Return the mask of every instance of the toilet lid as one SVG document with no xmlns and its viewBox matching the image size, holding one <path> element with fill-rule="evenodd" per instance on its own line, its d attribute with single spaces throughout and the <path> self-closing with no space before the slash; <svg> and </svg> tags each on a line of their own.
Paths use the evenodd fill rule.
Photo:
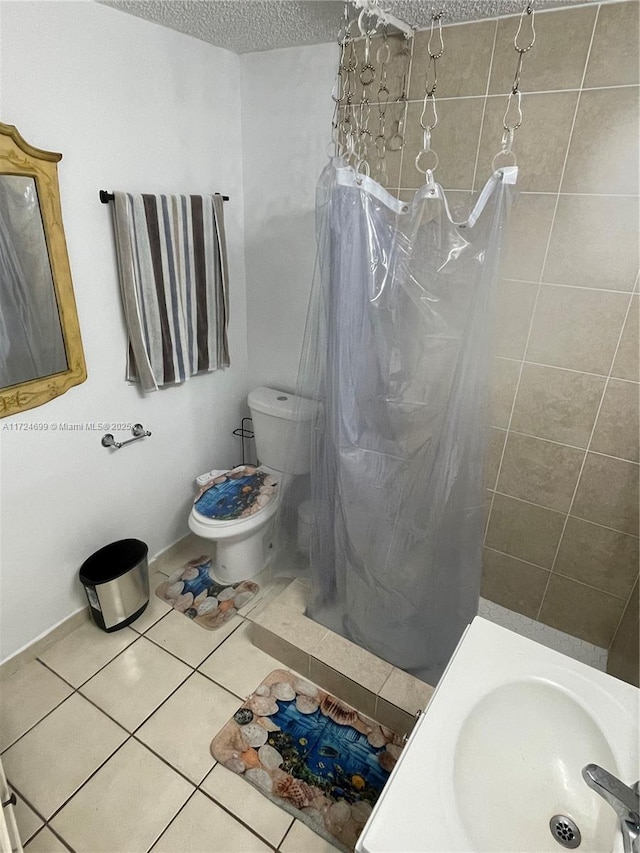
<svg viewBox="0 0 640 853">
<path fill-rule="evenodd" d="M 237 467 L 216 477 L 201 490 L 194 501 L 194 508 L 199 514 L 217 521 L 232 521 L 256 515 L 270 504 L 277 494 L 277 480 L 273 475 L 259 468 L 245 465 Z"/>
</svg>

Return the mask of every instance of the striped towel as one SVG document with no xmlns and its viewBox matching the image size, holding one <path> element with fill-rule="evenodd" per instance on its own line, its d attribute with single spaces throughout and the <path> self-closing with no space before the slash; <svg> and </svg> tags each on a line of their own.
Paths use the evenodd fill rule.
<svg viewBox="0 0 640 853">
<path fill-rule="evenodd" d="M 113 208 L 115 238 L 122 297 L 129 339 L 127 366 L 127 380 L 139 382 L 144 391 L 157 390 L 160 386 L 184 382 L 194 374 L 211 371 L 229 365 L 227 337 L 228 306 L 227 297 L 228 280 L 222 196 L 151 195 L 116 192 Z"/>
</svg>

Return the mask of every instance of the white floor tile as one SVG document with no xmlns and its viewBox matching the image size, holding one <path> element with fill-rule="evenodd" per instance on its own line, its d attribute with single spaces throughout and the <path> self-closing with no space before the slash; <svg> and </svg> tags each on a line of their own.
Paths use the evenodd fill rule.
<svg viewBox="0 0 640 853">
<path fill-rule="evenodd" d="M 73 694 L 4 753 L 3 762 L 8 781 L 45 817 L 50 817 L 127 737 L 127 733 L 78 694 Z"/>
<path fill-rule="evenodd" d="M 193 667 L 197 667 L 208 655 L 242 624 L 242 620 L 239 616 L 235 616 L 219 628 L 214 630 L 208 630 L 197 624 L 180 612 L 174 610 L 147 631 L 146 636 Z"/>
<path fill-rule="evenodd" d="M 152 562 L 150 568 L 168 576 L 191 560 L 203 555 L 211 557 L 215 556 L 215 543 L 201 538 L 190 532 L 182 539 L 175 543 Z M 194 497 L 195 495 L 195 483 L 194 485 Z"/>
<path fill-rule="evenodd" d="M 74 850 L 95 853 L 142 853 L 152 846 L 194 790 L 190 784 L 142 745 L 130 739 L 87 783 L 54 818 L 51 825 Z M 183 849 L 179 845 L 173 853 Z"/>
<path fill-rule="evenodd" d="M 204 853 L 268 853 L 271 849 L 245 827 L 224 811 L 201 792 L 197 792 L 191 799 L 152 849 L 153 853 Z"/>
<path fill-rule="evenodd" d="M 82 687 L 81 692 L 130 731 L 134 730 L 188 677 L 192 670 L 144 637 L 141 637 Z"/>
<path fill-rule="evenodd" d="M 210 751 L 210 744 L 213 738 L 232 716 L 240 705 L 239 699 L 196 671 L 137 731 L 136 736 L 195 783 L 199 784 L 215 763 Z"/>
<path fill-rule="evenodd" d="M 201 785 L 201 788 L 211 795 L 214 799 L 230 811 L 272 845 L 277 847 L 293 821 L 291 815 L 273 803 L 239 775 L 218 764 L 213 769 Z"/>
<path fill-rule="evenodd" d="M 238 696 L 244 699 L 251 694 L 260 683 L 271 671 L 283 668 L 281 663 L 255 647 L 250 638 L 250 625 L 246 623 L 236 631 L 200 665 L 199 670 Z"/>
<path fill-rule="evenodd" d="M 73 692 L 69 686 L 38 661 L 32 661 L 5 680 L 0 681 L 0 753 Z"/>
<path fill-rule="evenodd" d="M 244 616 L 257 613 L 285 589 L 290 582 L 290 578 L 274 578 L 270 565 L 260 573 L 251 579 L 258 584 L 260 588 L 257 594 L 245 605 L 240 609 L 239 613 Z"/>
<path fill-rule="evenodd" d="M 75 687 L 79 686 L 94 674 L 137 638 L 138 634 L 127 627 L 114 632 L 108 633 L 100 629 L 92 622 L 87 622 L 47 649 L 40 655 L 40 659 L 63 678 Z"/>
<path fill-rule="evenodd" d="M 149 603 L 143 614 L 129 626 L 139 633 L 143 633 L 174 608 L 156 595 L 155 591 L 160 584 L 166 581 L 166 576 L 158 572 L 151 572 L 149 581 L 150 587 L 150 594 Z"/>
<path fill-rule="evenodd" d="M 53 833 L 46 826 L 23 848 L 28 853 L 68 853 L 68 848 L 63 845 Z"/>
<path fill-rule="evenodd" d="M 287 835 L 284 841 L 280 846 L 279 850 L 283 853 L 334 853 L 339 849 L 311 830 L 303 823 L 296 820 L 291 830 Z"/>
<path fill-rule="evenodd" d="M 43 821 L 39 816 L 24 800 L 19 794 L 16 794 L 17 803 L 14 807 L 14 811 L 20 839 L 23 845 L 32 837 L 39 828 L 43 826 Z"/>
</svg>

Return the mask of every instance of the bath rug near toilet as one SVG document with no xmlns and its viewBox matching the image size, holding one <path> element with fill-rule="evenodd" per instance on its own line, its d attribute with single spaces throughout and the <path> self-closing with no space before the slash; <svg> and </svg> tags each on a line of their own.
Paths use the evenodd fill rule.
<svg viewBox="0 0 640 853">
<path fill-rule="evenodd" d="M 212 559 L 204 555 L 190 561 L 171 574 L 168 579 L 160 584 L 156 590 L 156 595 L 205 629 L 212 630 L 219 628 L 235 615 L 239 609 L 249 602 L 259 590 L 259 585 L 254 582 L 246 580 L 232 585 L 222 585 L 213 580 L 210 574 Z"/>
<path fill-rule="evenodd" d="M 274 802 L 331 842 L 347 851 L 353 851 L 356 841 L 401 752 L 402 742 L 400 737 L 314 685 L 285 670 L 276 670 L 269 674 L 211 742 L 212 756 L 229 769 L 241 775 Z"/>
</svg>

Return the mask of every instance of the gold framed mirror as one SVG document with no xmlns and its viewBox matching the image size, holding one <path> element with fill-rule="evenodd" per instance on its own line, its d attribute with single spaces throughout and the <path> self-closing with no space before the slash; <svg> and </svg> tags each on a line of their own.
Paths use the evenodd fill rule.
<svg viewBox="0 0 640 853">
<path fill-rule="evenodd" d="M 14 126 L 0 123 L 0 418 L 44 404 L 84 381 L 87 375 L 63 226 L 56 164 L 63 155 L 35 148 L 25 141 Z"/>
</svg>

